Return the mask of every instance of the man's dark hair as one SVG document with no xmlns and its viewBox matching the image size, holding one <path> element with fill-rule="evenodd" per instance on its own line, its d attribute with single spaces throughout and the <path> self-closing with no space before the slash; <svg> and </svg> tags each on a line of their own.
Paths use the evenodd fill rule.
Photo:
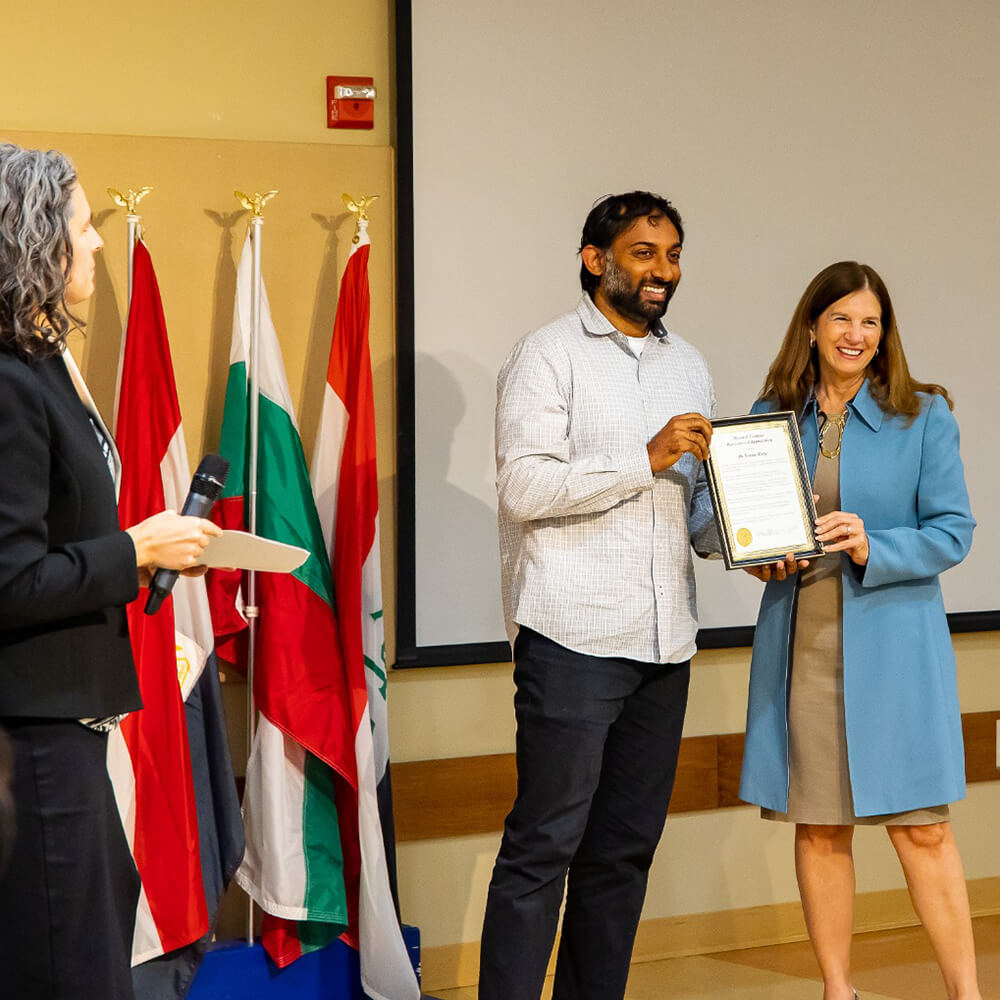
<svg viewBox="0 0 1000 1000">
<path fill-rule="evenodd" d="M 653 193 L 644 191 L 635 191 L 623 194 L 606 196 L 596 203 L 587 216 L 581 237 L 580 250 L 591 244 L 604 252 L 609 250 L 614 240 L 638 219 L 654 216 L 666 217 L 675 227 L 682 243 L 684 238 L 682 220 L 676 208 L 666 199 Z M 581 263 L 580 279 L 583 290 L 592 297 L 600 281 L 600 276 L 593 274 Z"/>
</svg>

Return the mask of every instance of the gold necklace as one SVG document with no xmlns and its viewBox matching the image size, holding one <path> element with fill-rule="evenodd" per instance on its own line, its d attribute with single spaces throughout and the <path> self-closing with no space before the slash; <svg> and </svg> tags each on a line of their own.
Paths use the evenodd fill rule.
<svg viewBox="0 0 1000 1000">
<path fill-rule="evenodd" d="M 824 420 L 819 429 L 819 442 L 821 455 L 829 460 L 839 456 L 841 449 L 844 428 L 847 420 L 849 411 L 846 407 L 841 413 L 836 415 L 821 414 Z M 836 428 L 835 447 L 830 448 L 831 428 Z"/>
</svg>

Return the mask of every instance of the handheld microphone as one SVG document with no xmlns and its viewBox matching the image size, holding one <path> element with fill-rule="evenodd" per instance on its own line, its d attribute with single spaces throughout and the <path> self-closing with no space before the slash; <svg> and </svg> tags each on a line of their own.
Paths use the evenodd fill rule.
<svg viewBox="0 0 1000 1000">
<path fill-rule="evenodd" d="M 229 461 L 212 453 L 204 456 L 193 477 L 181 514 L 202 517 L 207 517 L 224 487 L 230 465 Z M 158 611 L 163 602 L 170 593 L 179 575 L 179 571 L 160 568 L 154 573 L 150 586 L 150 591 L 144 610 L 147 615 L 151 615 Z"/>
</svg>

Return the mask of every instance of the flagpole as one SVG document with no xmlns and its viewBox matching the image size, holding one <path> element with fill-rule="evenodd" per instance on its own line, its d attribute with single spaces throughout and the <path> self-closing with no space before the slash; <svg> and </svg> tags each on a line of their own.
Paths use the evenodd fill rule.
<svg viewBox="0 0 1000 1000">
<path fill-rule="evenodd" d="M 251 336 L 249 366 L 250 379 L 249 388 L 249 490 L 248 531 L 255 536 L 257 531 L 258 456 L 259 450 L 259 383 L 258 379 L 262 250 L 261 243 L 263 218 L 255 214 L 251 221 L 252 270 L 251 293 Z M 249 741 L 251 749 L 256 729 L 256 711 L 253 687 L 256 647 L 256 636 L 259 611 L 256 601 L 256 571 L 250 570 L 248 574 L 248 601 L 245 612 L 248 619 L 249 631 L 248 681 Z"/>
<path fill-rule="evenodd" d="M 147 186 L 137 190 L 129 188 L 124 193 L 110 187 L 105 190 L 117 206 L 127 208 L 127 295 L 125 319 L 116 383 L 113 427 L 117 427 L 118 408 L 124 360 L 125 337 L 132 298 L 134 278 L 134 249 L 142 234 L 142 218 L 137 211 L 138 203 L 154 189 Z"/>
<path fill-rule="evenodd" d="M 127 217 L 128 229 L 128 283 L 127 302 L 130 309 L 134 282 L 134 249 L 141 235 L 141 216 L 130 213 Z"/>
<path fill-rule="evenodd" d="M 137 212 L 137 207 L 140 201 L 154 189 L 148 186 L 136 190 L 131 188 L 124 192 L 108 187 L 107 192 L 117 206 L 126 208 L 128 213 L 126 217 L 128 225 L 128 264 L 127 309 L 131 302 L 133 283 L 133 253 L 135 245 L 141 237 L 141 217 Z"/>
<path fill-rule="evenodd" d="M 256 192 L 251 198 L 239 191 L 233 193 L 244 207 L 252 211 L 250 234 L 252 251 L 251 304 L 251 336 L 248 377 L 249 411 L 248 532 L 257 535 L 257 515 L 260 385 L 258 375 L 262 273 L 262 243 L 263 207 L 277 192 L 272 190 L 262 195 Z M 247 602 L 244 611 L 248 624 L 247 693 L 248 721 L 248 760 L 252 751 L 256 728 L 256 708 L 254 694 L 254 678 L 259 608 L 256 601 L 256 571 L 248 570 Z M 252 897 L 248 897 L 247 943 L 252 946 L 254 939 L 254 903 Z"/>
</svg>

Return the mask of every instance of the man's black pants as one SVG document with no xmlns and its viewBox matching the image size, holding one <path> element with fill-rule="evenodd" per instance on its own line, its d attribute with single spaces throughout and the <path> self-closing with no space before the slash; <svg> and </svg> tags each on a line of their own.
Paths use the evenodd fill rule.
<svg viewBox="0 0 1000 1000">
<path fill-rule="evenodd" d="M 624 995 L 634 938 L 646 890 L 649 867 L 664 824 L 675 773 L 688 688 L 690 664 L 648 664 L 622 658 L 597 657 L 574 652 L 529 629 L 521 628 L 515 646 L 517 797 L 506 824 L 489 891 L 481 948 L 479 1000 L 538 1000 L 554 939 L 565 885 L 566 905 L 555 976 L 554 1000 L 614 1000 Z"/>
</svg>

